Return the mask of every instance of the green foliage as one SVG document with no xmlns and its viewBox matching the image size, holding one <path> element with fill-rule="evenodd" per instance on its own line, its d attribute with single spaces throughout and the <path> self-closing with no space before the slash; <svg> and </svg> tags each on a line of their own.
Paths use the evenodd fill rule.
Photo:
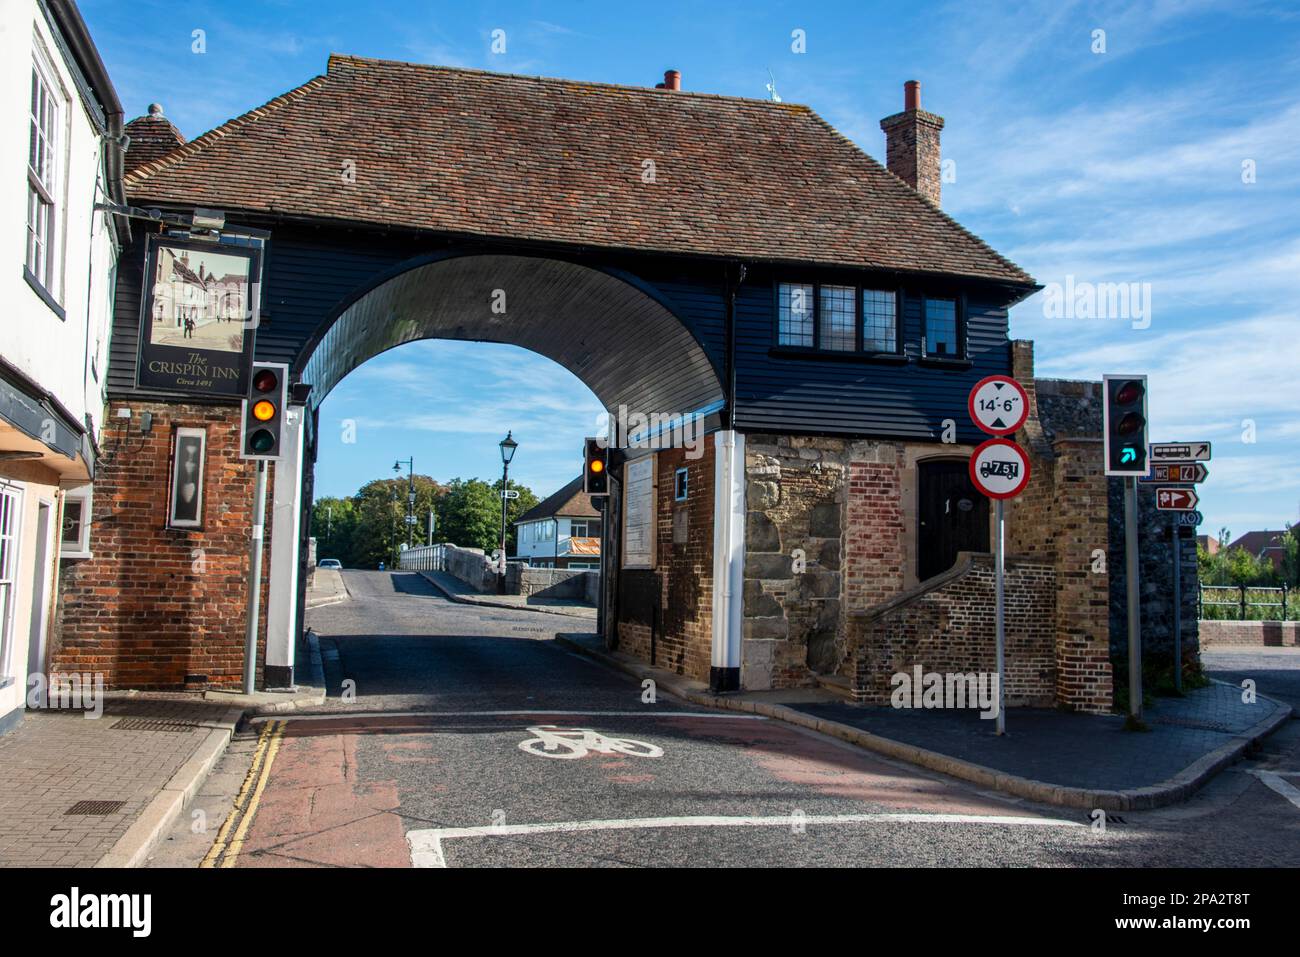
<svg viewBox="0 0 1300 957">
<path fill-rule="evenodd" d="M 406 476 L 369 481 L 351 498 L 324 497 L 313 504 L 311 533 L 317 538 L 317 558 L 338 558 L 346 568 L 377 568 L 381 561 L 394 568 L 402 543 L 407 542 L 408 528 L 405 519 L 408 512 L 408 495 L 411 487 Z M 410 528 L 410 539 L 413 544 L 427 544 L 427 517 L 431 508 L 436 511 L 447 489 L 428 476 L 416 475 L 413 480 L 415 503 L 412 511 L 418 523 Z"/>
</svg>

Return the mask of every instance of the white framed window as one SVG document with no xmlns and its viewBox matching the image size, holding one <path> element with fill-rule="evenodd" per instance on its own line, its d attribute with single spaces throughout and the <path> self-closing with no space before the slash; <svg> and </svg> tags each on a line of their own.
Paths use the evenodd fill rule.
<svg viewBox="0 0 1300 957">
<path fill-rule="evenodd" d="M 93 557 L 90 548 L 90 535 L 92 508 L 92 487 L 87 485 L 65 491 L 63 503 L 60 543 L 60 557 L 66 559 L 87 559 Z"/>
<path fill-rule="evenodd" d="M 29 113 L 29 147 L 27 177 L 27 211 L 26 266 L 29 273 L 53 299 L 56 295 L 56 225 L 58 221 L 59 169 L 58 157 L 62 112 L 62 98 L 54 79 L 55 74 L 38 51 L 33 53 Z"/>
<path fill-rule="evenodd" d="M 22 518 L 23 494 L 19 487 L 0 482 L 0 686 L 7 684 L 12 678 L 12 658 L 16 577 L 19 560 L 19 530 Z"/>
<path fill-rule="evenodd" d="M 689 471 L 687 467 L 682 467 L 675 470 L 674 485 L 674 501 L 686 501 L 689 494 Z"/>
<path fill-rule="evenodd" d="M 600 524 L 598 519 L 584 519 L 580 520 L 572 520 L 570 524 L 570 536 L 582 538 L 591 537 L 599 537 L 600 533 Z"/>
</svg>

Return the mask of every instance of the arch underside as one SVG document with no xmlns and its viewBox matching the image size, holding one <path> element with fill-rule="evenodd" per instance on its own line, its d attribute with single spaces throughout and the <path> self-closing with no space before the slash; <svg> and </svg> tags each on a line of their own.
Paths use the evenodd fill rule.
<svg viewBox="0 0 1300 957">
<path fill-rule="evenodd" d="M 655 298 L 626 281 L 591 268 L 557 260 L 509 255 L 477 255 L 446 259 L 417 266 L 382 283 L 345 309 L 311 352 L 303 368 L 302 381 L 312 384 L 312 404 L 317 407 L 346 374 L 376 355 L 405 342 L 434 338 L 495 342 L 520 346 L 556 361 L 587 385 L 608 410 L 622 406 L 645 413 L 683 413 L 719 406 L 725 396 L 719 378 L 700 343 L 673 313 Z M 504 300 L 504 313 L 492 308 Z"/>
</svg>

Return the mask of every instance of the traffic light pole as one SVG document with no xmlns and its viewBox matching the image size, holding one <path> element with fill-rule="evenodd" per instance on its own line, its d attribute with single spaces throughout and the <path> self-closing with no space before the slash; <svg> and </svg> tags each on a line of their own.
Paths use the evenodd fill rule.
<svg viewBox="0 0 1300 957">
<path fill-rule="evenodd" d="M 1137 517 L 1137 478 L 1127 476 L 1125 491 L 1125 540 L 1129 674 L 1129 718 L 1132 723 L 1141 722 L 1143 714 L 1139 592 L 1138 571 Z"/>
<path fill-rule="evenodd" d="M 258 624 L 260 612 L 260 588 L 267 480 L 266 479 L 266 461 L 258 461 L 256 477 L 250 546 L 250 583 L 247 609 L 243 690 L 245 694 L 253 694 L 255 690 Z"/>
</svg>

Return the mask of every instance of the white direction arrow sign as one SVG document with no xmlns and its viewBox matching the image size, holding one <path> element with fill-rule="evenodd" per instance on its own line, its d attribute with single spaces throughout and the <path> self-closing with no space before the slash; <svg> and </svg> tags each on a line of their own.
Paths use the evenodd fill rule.
<svg viewBox="0 0 1300 957">
<path fill-rule="evenodd" d="M 1157 510 L 1180 511 L 1191 511 L 1195 509 L 1199 501 L 1196 491 L 1192 488 L 1163 487 L 1156 489 L 1157 503 Z"/>
<path fill-rule="evenodd" d="M 1001 436 L 1010 435 L 1021 427 L 1028 415 L 1028 397 L 1021 385 L 1014 379 L 1001 375 L 993 375 L 983 379 L 973 387 L 968 397 L 968 411 L 973 422 L 982 430 L 988 433 Z"/>
<path fill-rule="evenodd" d="M 1174 443 L 1159 443 L 1151 445 L 1149 458 L 1153 462 L 1190 462 L 1209 461 L 1211 457 L 1211 442 Z"/>
</svg>

